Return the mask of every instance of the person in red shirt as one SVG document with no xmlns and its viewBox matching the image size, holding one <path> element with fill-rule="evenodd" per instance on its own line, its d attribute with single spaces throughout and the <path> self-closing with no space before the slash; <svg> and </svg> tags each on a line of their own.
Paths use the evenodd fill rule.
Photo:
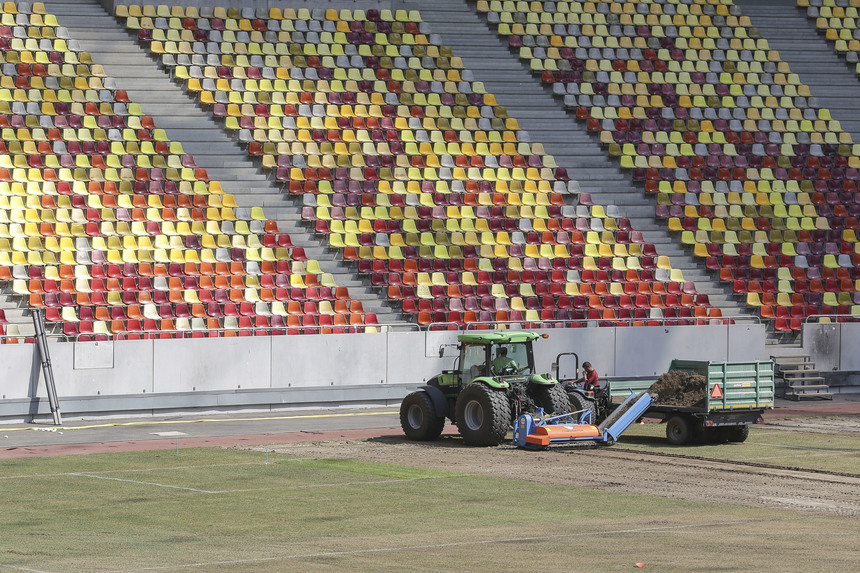
<svg viewBox="0 0 860 573">
<path fill-rule="evenodd" d="M 585 390 L 595 390 L 599 387 L 600 383 L 598 374 L 590 362 L 583 362 L 583 376 L 571 382 L 572 385 L 582 382 Z"/>
</svg>

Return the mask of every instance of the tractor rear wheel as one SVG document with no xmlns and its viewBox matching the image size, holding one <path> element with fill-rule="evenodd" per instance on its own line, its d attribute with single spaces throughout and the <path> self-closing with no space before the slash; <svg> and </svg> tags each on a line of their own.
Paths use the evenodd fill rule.
<svg viewBox="0 0 860 573">
<path fill-rule="evenodd" d="M 545 414 L 555 414 L 557 415 L 569 413 L 571 411 L 569 399 L 566 392 L 561 384 L 554 384 L 550 386 L 544 385 L 534 385 L 532 392 L 532 397 L 537 406 L 544 409 Z"/>
<path fill-rule="evenodd" d="M 408 439 L 419 441 L 428 441 L 437 439 L 442 432 L 446 418 L 437 416 L 434 405 L 429 395 L 423 391 L 410 392 L 401 403 L 400 414 L 401 425 Z"/>
<path fill-rule="evenodd" d="M 502 391 L 492 389 L 481 383 L 472 383 L 460 392 L 456 405 L 456 413 L 457 427 L 466 444 L 474 446 L 497 446 L 504 440 L 510 426 L 510 408 L 506 394 Z"/>
<path fill-rule="evenodd" d="M 597 419 L 597 412 L 596 407 L 593 401 L 589 399 L 579 392 L 571 392 L 567 394 L 571 410 L 570 411 L 581 413 L 576 415 L 577 420 L 582 416 L 582 410 L 588 410 L 591 414 L 591 422 L 589 423 L 596 425 L 602 421 Z"/>
</svg>

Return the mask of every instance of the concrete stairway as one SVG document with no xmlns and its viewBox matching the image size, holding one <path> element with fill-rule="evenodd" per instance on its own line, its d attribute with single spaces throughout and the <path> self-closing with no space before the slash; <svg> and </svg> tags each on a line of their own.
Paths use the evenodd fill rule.
<svg viewBox="0 0 860 573">
<path fill-rule="evenodd" d="M 782 60 L 788 63 L 793 73 L 797 73 L 801 81 L 810 87 L 811 92 L 820 106 L 829 109 L 833 118 L 841 122 L 842 129 L 850 134 L 855 144 L 860 141 L 860 83 L 852 67 L 836 54 L 831 44 L 816 30 L 814 21 L 808 19 L 804 10 L 798 8 L 793 0 L 737 0 L 743 13 L 768 41 L 771 48 L 778 50 Z"/>
<path fill-rule="evenodd" d="M 673 267 L 682 270 L 686 280 L 695 282 L 698 292 L 708 294 L 712 304 L 722 310 L 724 316 L 736 316 L 748 314 L 728 290 L 710 275 L 680 242 L 679 237 L 668 234 L 665 222 L 654 218 L 655 204 L 602 148 L 598 138 L 587 131 L 585 125 L 565 110 L 562 101 L 553 95 L 515 54 L 510 53 L 506 43 L 475 9 L 474 3 L 463 0 L 438 0 L 431 3 L 413 4 L 409 7 L 419 10 L 431 33 L 438 35 L 439 41 L 452 47 L 454 54 L 461 57 L 466 68 L 472 72 L 475 81 L 482 81 L 487 91 L 494 94 L 499 105 L 505 106 L 510 116 L 518 119 L 521 129 L 528 133 L 528 141 L 543 143 L 547 153 L 554 156 L 559 166 L 566 168 L 570 177 L 578 180 L 580 192 L 590 193 L 595 203 L 603 205 L 616 205 L 622 217 L 629 218 L 634 229 L 642 231 L 645 240 L 654 244 L 659 254 L 669 257 Z"/>
<path fill-rule="evenodd" d="M 136 36 L 128 31 L 100 6 L 97 0 L 51 0 L 45 3 L 47 10 L 55 14 L 59 22 L 79 44 L 81 50 L 91 53 L 94 61 L 103 65 L 106 73 L 116 80 L 117 88 L 127 90 L 130 97 L 148 115 L 152 116 L 157 127 L 164 129 L 171 140 L 181 142 L 186 153 L 193 155 L 198 166 L 206 169 L 210 179 L 220 181 L 225 192 L 232 193 L 240 205 L 247 208 L 262 206 L 268 218 L 277 222 L 281 232 L 288 233 L 296 246 L 303 247 L 308 257 L 319 261 L 322 271 L 332 273 L 338 286 L 347 286 L 352 298 L 361 301 L 365 311 L 376 313 L 381 324 L 401 322 L 400 316 L 377 290 L 358 277 L 349 263 L 343 260 L 339 251 L 328 248 L 301 219 L 301 199 L 282 192 L 275 181 L 258 166 L 210 113 L 197 105 L 195 100 L 176 84 L 148 51 L 137 43 Z"/>
<path fill-rule="evenodd" d="M 26 306 L 28 302 L 26 298 L 11 294 L 12 289 L 11 284 L 0 292 L 0 310 L 1 308 L 8 324 L 2 327 L 7 336 L 13 336 L 22 335 L 27 336 L 35 334 L 30 313 Z"/>
</svg>

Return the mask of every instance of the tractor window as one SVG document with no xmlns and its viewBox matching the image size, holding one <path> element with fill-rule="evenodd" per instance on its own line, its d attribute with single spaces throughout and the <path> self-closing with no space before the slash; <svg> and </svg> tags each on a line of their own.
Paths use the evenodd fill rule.
<svg viewBox="0 0 860 573">
<path fill-rule="evenodd" d="M 463 383 L 467 384 L 474 378 L 480 376 L 485 376 L 488 374 L 486 370 L 487 357 L 486 355 L 488 346 L 481 344 L 467 345 L 463 349 L 462 370 L 462 375 Z"/>
<path fill-rule="evenodd" d="M 530 358 L 528 352 L 528 345 L 523 343 L 511 343 L 507 344 L 494 345 L 492 351 L 492 363 L 496 374 L 531 374 L 531 367 Z"/>
</svg>

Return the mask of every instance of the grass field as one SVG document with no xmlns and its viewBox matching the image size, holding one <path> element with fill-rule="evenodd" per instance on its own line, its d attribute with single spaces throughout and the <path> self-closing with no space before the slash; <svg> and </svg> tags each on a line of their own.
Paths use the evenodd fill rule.
<svg viewBox="0 0 860 573">
<path fill-rule="evenodd" d="M 701 503 L 542 484 L 526 481 L 346 460 L 305 459 L 233 449 L 199 448 L 174 451 L 123 453 L 7 460 L 0 467 L 3 509 L 0 513 L 0 570 L 53 572 L 156 571 L 517 571 L 534 569 L 556 571 L 613 571 L 634 569 L 635 562 L 657 571 L 771 570 L 790 571 L 855 570 L 860 522 L 822 514 Z M 758 430 L 737 456 L 782 451 L 766 445 L 782 438 Z M 657 447 L 648 424 L 635 430 L 624 444 L 645 449 Z M 833 444 L 838 451 L 852 449 L 856 465 L 857 439 L 852 444 Z M 808 434 L 809 444 L 819 439 Z"/>
</svg>

